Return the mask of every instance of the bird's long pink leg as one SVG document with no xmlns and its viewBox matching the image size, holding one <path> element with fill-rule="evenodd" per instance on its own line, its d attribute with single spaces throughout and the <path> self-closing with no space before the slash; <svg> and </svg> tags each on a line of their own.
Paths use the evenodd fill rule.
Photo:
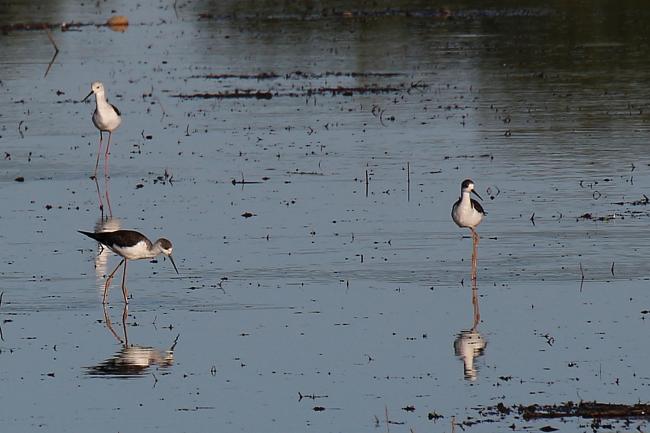
<svg viewBox="0 0 650 433">
<path fill-rule="evenodd" d="M 125 282 L 127 270 L 127 261 L 128 260 L 124 259 L 124 266 L 122 284 L 122 288 L 124 299 L 125 305 L 128 304 L 128 290 L 126 286 L 125 287 Z"/>
<path fill-rule="evenodd" d="M 100 155 L 102 150 L 102 144 L 103 138 L 102 131 L 100 131 L 100 136 L 99 147 L 97 155 L 96 164 L 93 176 L 94 177 L 96 178 L 98 168 L 99 160 Z"/>
<path fill-rule="evenodd" d="M 107 304 L 107 298 L 109 289 L 114 275 L 119 268 L 126 259 L 122 259 L 122 260 L 116 267 L 109 275 L 105 284 L 104 292 L 103 297 L 103 304 Z"/>
<path fill-rule="evenodd" d="M 471 277 L 472 281 L 476 283 L 477 277 L 477 273 L 478 251 L 478 246 L 480 237 L 474 229 L 470 228 L 472 235 L 473 245 L 471 265 L 472 266 Z"/>
<path fill-rule="evenodd" d="M 107 144 L 105 154 L 105 160 L 104 173 L 105 177 L 107 177 L 109 172 L 109 165 L 110 147 L 112 132 L 109 131 L 108 143 Z"/>
</svg>

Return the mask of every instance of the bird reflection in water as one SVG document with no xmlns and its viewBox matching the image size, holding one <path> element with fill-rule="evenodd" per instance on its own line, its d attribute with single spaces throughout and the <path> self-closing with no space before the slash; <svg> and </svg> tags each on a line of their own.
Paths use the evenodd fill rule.
<svg viewBox="0 0 650 433">
<path fill-rule="evenodd" d="M 133 377 L 145 375 L 152 366 L 158 366 L 159 369 L 165 369 L 173 365 L 174 359 L 174 350 L 179 337 L 177 336 L 170 348 L 163 351 L 150 347 L 129 344 L 126 323 L 128 315 L 128 308 L 125 304 L 122 316 L 122 322 L 123 336 L 119 335 L 114 328 L 106 305 L 104 305 L 104 317 L 106 326 L 111 333 L 118 341 L 122 345 L 122 349 L 112 356 L 95 366 L 87 367 L 86 373 L 92 376 Z"/>
<path fill-rule="evenodd" d="M 477 368 L 474 363 L 475 359 L 484 353 L 487 343 L 478 331 L 478 327 L 480 320 L 480 314 L 478 294 L 478 290 L 475 280 L 472 289 L 473 322 L 472 327 L 468 330 L 462 330 L 457 336 L 454 342 L 454 349 L 455 355 L 462 359 L 464 366 L 464 377 L 466 380 L 475 381 L 478 376 Z"/>
<path fill-rule="evenodd" d="M 105 279 L 104 279 L 107 274 L 107 266 L 109 257 L 114 254 L 111 250 L 98 243 L 99 250 L 94 261 L 96 275 L 98 284 L 98 288 L 103 295 Z M 94 227 L 94 232 L 113 232 L 121 229 L 121 222 L 119 218 L 115 217 L 109 217 L 105 218 L 101 217 L 96 223 Z"/>
<path fill-rule="evenodd" d="M 97 195 L 98 199 L 98 206 L 100 210 L 101 217 L 102 221 L 104 218 L 109 219 L 113 217 L 111 204 L 110 199 L 110 178 L 105 176 L 104 181 L 104 193 L 103 195 L 105 200 L 108 213 L 105 215 L 104 201 L 102 198 L 102 194 L 97 177 L 93 177 L 94 182 L 96 186 Z"/>
</svg>

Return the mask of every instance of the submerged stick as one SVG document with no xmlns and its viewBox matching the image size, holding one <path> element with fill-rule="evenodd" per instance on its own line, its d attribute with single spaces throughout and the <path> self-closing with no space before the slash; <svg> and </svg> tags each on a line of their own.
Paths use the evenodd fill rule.
<svg viewBox="0 0 650 433">
<path fill-rule="evenodd" d="M 173 352 L 174 351 L 179 339 L 180 335 L 181 334 L 177 334 L 176 338 L 175 338 L 173 343 L 169 350 L 169 351 Z"/>
<path fill-rule="evenodd" d="M 44 75 L 44 79 L 48 74 L 59 52 L 59 49 L 54 39 L 50 29 L 49 27 L 45 27 L 46 34 L 48 38 L 53 46 L 55 50 L 54 54 L 47 67 Z"/>
<path fill-rule="evenodd" d="M 58 53 L 59 51 L 59 49 L 52 35 L 51 31 L 47 26 L 45 29 L 48 38 L 52 44 L 55 49 L 55 52 Z"/>
<path fill-rule="evenodd" d="M 410 162 L 407 162 L 407 201 L 410 202 Z"/>
<path fill-rule="evenodd" d="M 365 175 L 365 196 L 368 197 L 369 189 L 369 178 L 368 171 L 366 168 Z"/>
<path fill-rule="evenodd" d="M 3 341 L 4 341 L 4 337 L 1 325 L 0 326 L 0 340 Z M 4 293 L 5 292 L 0 292 L 0 307 L 2 304 L 2 300 Z"/>
<path fill-rule="evenodd" d="M 585 277 L 583 267 L 581 261 L 579 265 L 579 266 L 581 273 L 581 277 L 580 292 L 582 292 L 583 285 Z"/>
</svg>

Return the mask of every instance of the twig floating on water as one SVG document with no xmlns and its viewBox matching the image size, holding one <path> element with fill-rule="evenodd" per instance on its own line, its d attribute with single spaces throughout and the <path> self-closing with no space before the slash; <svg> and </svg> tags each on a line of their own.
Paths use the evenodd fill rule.
<svg viewBox="0 0 650 433">
<path fill-rule="evenodd" d="M 54 54 L 51 59 L 46 69 L 44 76 L 44 79 L 48 74 L 59 52 L 59 49 L 53 37 L 49 27 L 45 26 L 46 35 L 52 44 L 55 50 Z"/>
<path fill-rule="evenodd" d="M 365 175 L 365 196 L 368 197 L 369 187 L 369 178 L 368 171 L 366 168 Z"/>
<path fill-rule="evenodd" d="M 55 41 L 49 28 L 47 27 L 45 27 L 46 33 L 48 38 L 52 44 L 55 49 L 55 52 L 58 53 L 59 51 L 59 49 Z"/>
<path fill-rule="evenodd" d="M 233 92 L 202 93 L 188 94 L 177 94 L 171 96 L 183 99 L 226 99 L 243 98 L 266 99 L 272 99 L 273 95 L 270 91 L 238 90 L 238 89 Z"/>
<path fill-rule="evenodd" d="M 583 285 L 585 277 L 582 264 L 580 261 L 579 267 L 581 272 L 581 277 L 580 292 L 582 292 Z"/>
<path fill-rule="evenodd" d="M 410 162 L 407 162 L 407 201 L 410 202 Z"/>
</svg>

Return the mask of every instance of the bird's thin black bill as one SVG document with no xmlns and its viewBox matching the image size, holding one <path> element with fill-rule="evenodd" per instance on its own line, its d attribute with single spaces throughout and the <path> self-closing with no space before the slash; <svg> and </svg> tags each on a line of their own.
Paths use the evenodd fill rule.
<svg viewBox="0 0 650 433">
<path fill-rule="evenodd" d="M 481 200 L 483 200 L 481 196 L 474 190 L 470 191 L 475 195 Z"/>
<path fill-rule="evenodd" d="M 85 98 L 83 98 L 81 102 L 85 102 L 94 92 L 95 91 L 91 91 Z"/>
<path fill-rule="evenodd" d="M 179 272 L 171 255 L 168 256 L 168 257 L 170 260 L 177 274 L 179 274 Z"/>
</svg>

